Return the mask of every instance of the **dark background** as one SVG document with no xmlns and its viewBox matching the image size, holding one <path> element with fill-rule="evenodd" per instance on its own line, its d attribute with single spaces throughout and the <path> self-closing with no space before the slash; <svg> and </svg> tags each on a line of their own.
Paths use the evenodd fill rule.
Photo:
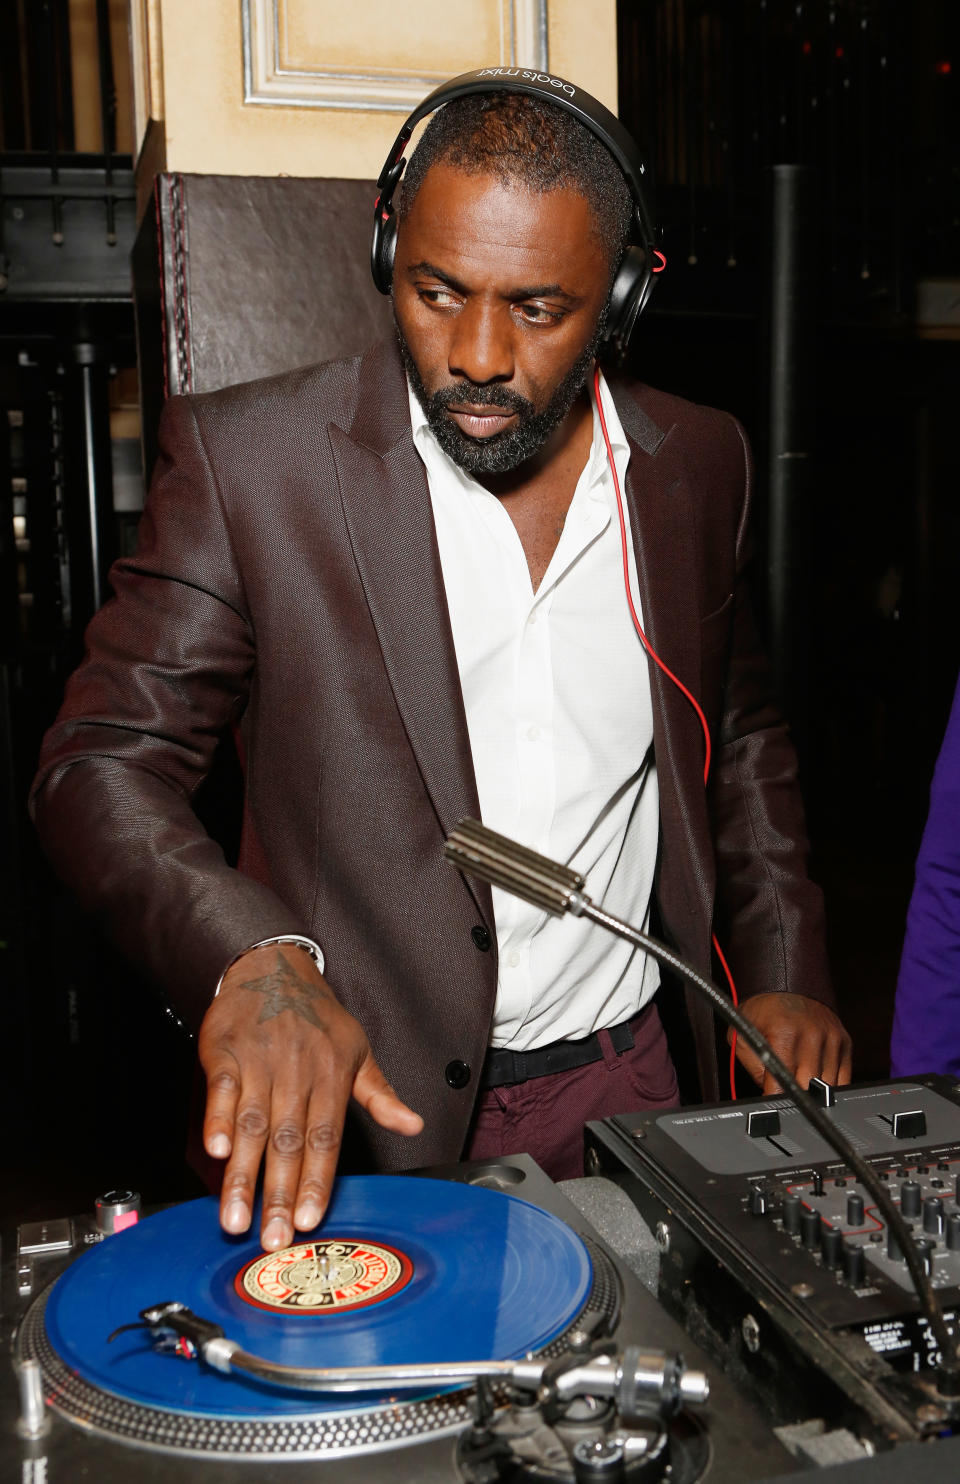
<svg viewBox="0 0 960 1484">
<path fill-rule="evenodd" d="M 932 771 L 960 662 L 956 409 L 960 404 L 960 215 L 957 97 L 959 9 L 952 1 L 797 0 L 621 0 L 618 12 L 621 113 L 652 164 L 667 265 L 631 348 L 631 369 L 654 384 L 738 414 L 757 451 L 757 597 L 800 753 L 816 875 L 826 891 L 831 955 L 842 1014 L 854 1036 L 858 1078 L 883 1076 L 904 918 Z M 135 224 L 131 159 L 117 152 L 113 46 L 105 29 L 100 45 L 101 151 L 78 154 L 73 131 L 66 0 L 42 0 L 34 6 L 0 5 L 0 988 L 4 1047 L 0 1071 L 0 1112 L 8 1140 L 1 1214 L 56 1214 L 89 1205 L 98 1188 L 133 1184 L 155 1201 L 186 1192 L 182 1158 L 193 1052 L 147 987 L 102 947 L 39 861 L 23 805 L 38 746 L 81 645 L 107 559 L 132 541 L 142 487 L 136 421 L 136 360 L 128 262 Z M 799 348 L 787 376 L 789 433 L 805 454 L 784 485 L 772 303 L 784 262 L 774 256 L 774 168 L 787 166 L 805 197 L 793 221 L 799 265 L 789 284 Z M 785 519 L 789 537 L 786 566 L 775 533 Z"/>
</svg>

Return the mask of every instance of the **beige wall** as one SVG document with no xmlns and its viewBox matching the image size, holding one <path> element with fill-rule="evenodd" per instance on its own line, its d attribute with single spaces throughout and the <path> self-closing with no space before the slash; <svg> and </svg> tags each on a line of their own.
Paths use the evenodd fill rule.
<svg viewBox="0 0 960 1484">
<path fill-rule="evenodd" d="M 418 0 L 413 8 L 391 0 L 254 0 L 130 0 L 136 137 L 142 145 L 149 118 L 163 122 L 166 169 L 227 174 L 375 177 L 404 117 L 430 89 L 449 76 L 485 64 L 544 67 L 543 43 L 547 50 L 545 71 L 573 78 L 615 110 L 617 93 L 615 0 Z M 157 167 L 156 153 L 144 159 L 143 171 Z"/>
</svg>

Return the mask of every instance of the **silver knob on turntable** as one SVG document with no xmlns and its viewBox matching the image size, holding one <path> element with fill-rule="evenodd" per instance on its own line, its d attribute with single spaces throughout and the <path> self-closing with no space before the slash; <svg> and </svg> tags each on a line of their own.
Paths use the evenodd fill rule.
<svg viewBox="0 0 960 1484">
<path fill-rule="evenodd" d="M 116 1189 L 108 1191 L 95 1200 L 95 1212 L 97 1228 L 104 1235 L 113 1234 L 137 1223 L 140 1212 L 140 1193 L 129 1190 Z"/>
<path fill-rule="evenodd" d="M 41 1367 L 37 1360 L 31 1358 L 22 1360 L 19 1369 L 19 1379 L 21 1414 L 18 1423 L 18 1431 L 23 1438 L 38 1439 L 49 1429 L 49 1420 L 46 1413 Z"/>
</svg>

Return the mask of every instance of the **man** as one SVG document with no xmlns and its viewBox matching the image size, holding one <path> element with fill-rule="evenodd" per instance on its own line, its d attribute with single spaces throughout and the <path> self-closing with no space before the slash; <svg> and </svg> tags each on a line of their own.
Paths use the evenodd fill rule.
<svg viewBox="0 0 960 1484">
<path fill-rule="evenodd" d="M 392 288 L 400 346 L 205 397 L 172 400 L 163 416 L 161 458 L 135 557 L 114 570 L 115 600 L 93 621 L 88 654 L 47 741 L 37 786 L 37 825 L 55 863 L 127 952 L 145 963 L 194 1026 L 208 1086 L 205 1148 L 226 1163 L 220 1218 L 231 1233 L 249 1226 L 259 1165 L 265 1159 L 261 1241 L 276 1249 L 319 1221 L 328 1199 L 349 1098 L 364 1112 L 347 1132 L 347 1159 L 387 1168 L 528 1148 L 555 1174 L 572 1173 L 583 1118 L 674 1101 L 677 1088 L 654 1006 L 656 966 L 578 922 L 543 920 L 459 877 L 441 860 L 445 832 L 467 814 L 580 866 L 609 907 L 643 921 L 654 892 L 665 932 L 704 969 L 716 917 L 749 1013 L 800 1078 L 849 1079 L 849 1041 L 830 1007 L 817 894 L 805 878 L 803 828 L 789 743 L 768 694 L 742 587 L 749 471 L 743 438 L 730 418 L 636 387 L 590 387 L 611 285 L 629 233 L 631 195 L 604 145 L 552 103 L 510 93 L 459 98 L 436 114 L 413 158 L 401 201 Z M 221 730 L 238 725 L 247 776 L 240 870 L 230 869 L 189 808 Z M 613 473 L 626 486 L 630 593 L 663 660 L 701 699 L 717 755 L 704 793 L 702 733 L 687 700 L 647 661 L 631 623 L 621 572 Z M 704 1096 L 718 1091 L 711 1016 L 692 1009 Z M 599 395 L 613 445 L 607 462 L 594 396 Z"/>
</svg>

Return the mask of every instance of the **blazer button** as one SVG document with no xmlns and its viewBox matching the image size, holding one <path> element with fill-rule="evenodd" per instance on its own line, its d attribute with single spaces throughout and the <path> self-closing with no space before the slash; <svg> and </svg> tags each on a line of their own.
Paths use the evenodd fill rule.
<svg viewBox="0 0 960 1484">
<path fill-rule="evenodd" d="M 478 924 L 471 929 L 471 937 L 477 949 L 484 952 L 489 951 L 492 942 L 490 933 L 485 926 Z"/>
<path fill-rule="evenodd" d="M 459 1090 L 467 1086 L 471 1075 L 471 1070 L 468 1064 L 461 1060 L 452 1060 L 445 1068 L 445 1079 L 450 1087 Z"/>
</svg>

